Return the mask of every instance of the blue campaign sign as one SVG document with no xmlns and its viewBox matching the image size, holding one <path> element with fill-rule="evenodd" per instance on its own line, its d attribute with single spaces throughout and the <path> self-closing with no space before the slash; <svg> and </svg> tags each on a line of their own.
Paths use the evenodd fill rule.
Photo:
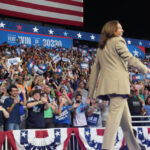
<svg viewBox="0 0 150 150">
<path fill-rule="evenodd" d="M 88 125 L 95 126 L 97 126 L 99 118 L 99 114 L 93 114 L 93 115 L 87 118 L 87 121 Z"/>
<path fill-rule="evenodd" d="M 142 74 L 136 74 L 132 76 L 132 81 L 139 81 L 137 80 L 143 81 L 144 79 L 144 75 Z"/>
<path fill-rule="evenodd" d="M 29 33 L 14 31 L 12 31 L 0 30 L 0 36 L 1 34 L 0 40 L 0 44 L 4 44 L 2 43 L 6 42 L 11 45 L 18 45 L 17 40 L 20 39 L 20 44 L 28 45 L 29 46 L 33 45 L 38 46 L 38 45 L 43 46 L 47 48 L 60 47 L 71 48 L 69 47 L 73 46 L 73 42 L 72 38 L 68 37 L 63 37 L 48 35 Z"/>
<path fill-rule="evenodd" d="M 150 74 L 149 73 L 145 75 L 145 78 L 148 80 L 150 80 Z"/>
</svg>

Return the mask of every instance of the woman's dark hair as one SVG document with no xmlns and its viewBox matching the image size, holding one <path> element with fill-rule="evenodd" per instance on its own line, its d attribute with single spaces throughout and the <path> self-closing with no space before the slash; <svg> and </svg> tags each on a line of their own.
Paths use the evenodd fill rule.
<svg viewBox="0 0 150 150">
<path fill-rule="evenodd" d="M 104 24 L 104 25 L 101 31 L 100 40 L 98 46 L 101 50 L 105 47 L 107 40 L 113 37 L 115 37 L 115 34 L 114 34 L 117 29 L 117 24 L 118 26 L 119 22 L 118 20 L 113 20 L 111 21 L 110 21 Z"/>
</svg>

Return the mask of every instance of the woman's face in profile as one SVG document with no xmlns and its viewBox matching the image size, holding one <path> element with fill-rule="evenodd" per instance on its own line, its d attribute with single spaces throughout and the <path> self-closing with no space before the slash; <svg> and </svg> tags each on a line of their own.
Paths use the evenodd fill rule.
<svg viewBox="0 0 150 150">
<path fill-rule="evenodd" d="M 121 24 L 117 24 L 117 29 L 115 33 L 116 36 L 118 37 L 123 35 L 124 30 L 122 28 Z"/>
</svg>

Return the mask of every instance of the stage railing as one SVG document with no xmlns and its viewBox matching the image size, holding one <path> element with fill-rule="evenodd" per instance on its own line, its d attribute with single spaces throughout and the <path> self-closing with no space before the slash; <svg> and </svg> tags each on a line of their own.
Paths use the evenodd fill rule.
<svg viewBox="0 0 150 150">
<path fill-rule="evenodd" d="M 147 127 L 145 126 L 150 126 L 150 116 L 131 116 L 132 118 L 132 122 L 133 126 L 143 126 Z M 81 148 L 78 142 L 74 133 L 72 133 L 71 138 L 69 142 L 68 146 L 66 150 L 81 150 Z M 2 150 L 11 150 L 13 149 L 8 149 L 8 142 L 7 137 L 5 137 L 5 141 L 1 149 Z"/>
</svg>

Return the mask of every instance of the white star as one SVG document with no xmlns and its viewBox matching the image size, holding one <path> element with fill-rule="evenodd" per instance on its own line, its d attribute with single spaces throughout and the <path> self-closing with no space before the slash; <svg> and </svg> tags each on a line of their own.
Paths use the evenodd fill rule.
<svg viewBox="0 0 150 150">
<path fill-rule="evenodd" d="M 86 135 L 89 136 L 90 132 L 89 134 L 89 131 L 86 131 Z"/>
<path fill-rule="evenodd" d="M 95 40 L 95 36 L 93 34 L 89 37 L 91 37 L 91 40 Z"/>
<path fill-rule="evenodd" d="M 138 56 L 138 53 L 140 52 L 136 51 L 136 48 L 133 52 L 134 54 L 134 56 Z"/>
<path fill-rule="evenodd" d="M 65 30 L 64 35 L 65 36 L 69 35 L 68 34 Z"/>
<path fill-rule="evenodd" d="M 51 29 L 47 31 L 50 33 L 48 34 L 52 34 L 52 36 L 54 31 Z"/>
<path fill-rule="evenodd" d="M 21 136 L 25 137 L 27 135 L 25 134 L 27 133 L 23 132 L 22 131 Z"/>
<path fill-rule="evenodd" d="M 56 145 L 59 145 L 61 143 L 55 142 Z"/>
<path fill-rule="evenodd" d="M 77 34 L 78 38 L 82 38 L 82 35 L 79 33 Z"/>
<path fill-rule="evenodd" d="M 36 28 L 36 25 L 33 29 L 34 32 L 39 32 L 37 31 L 40 29 Z"/>
<path fill-rule="evenodd" d="M 60 132 L 56 132 L 55 135 L 58 136 L 60 135 Z"/>
<path fill-rule="evenodd" d="M 140 40 L 139 45 L 142 45 L 142 42 Z"/>
<path fill-rule="evenodd" d="M 141 130 L 140 131 L 139 129 L 138 134 L 142 134 L 141 135 L 143 134 Z"/>
<path fill-rule="evenodd" d="M 24 144 L 25 147 L 29 146 L 27 145 L 29 144 Z"/>
<path fill-rule="evenodd" d="M 2 21 L 0 24 L 0 28 L 4 28 L 5 25 Z"/>
<path fill-rule="evenodd" d="M 126 42 L 129 44 L 131 44 L 131 41 L 129 40 Z"/>
<path fill-rule="evenodd" d="M 97 147 L 97 142 L 94 147 L 95 147 L 96 150 Z"/>
</svg>

